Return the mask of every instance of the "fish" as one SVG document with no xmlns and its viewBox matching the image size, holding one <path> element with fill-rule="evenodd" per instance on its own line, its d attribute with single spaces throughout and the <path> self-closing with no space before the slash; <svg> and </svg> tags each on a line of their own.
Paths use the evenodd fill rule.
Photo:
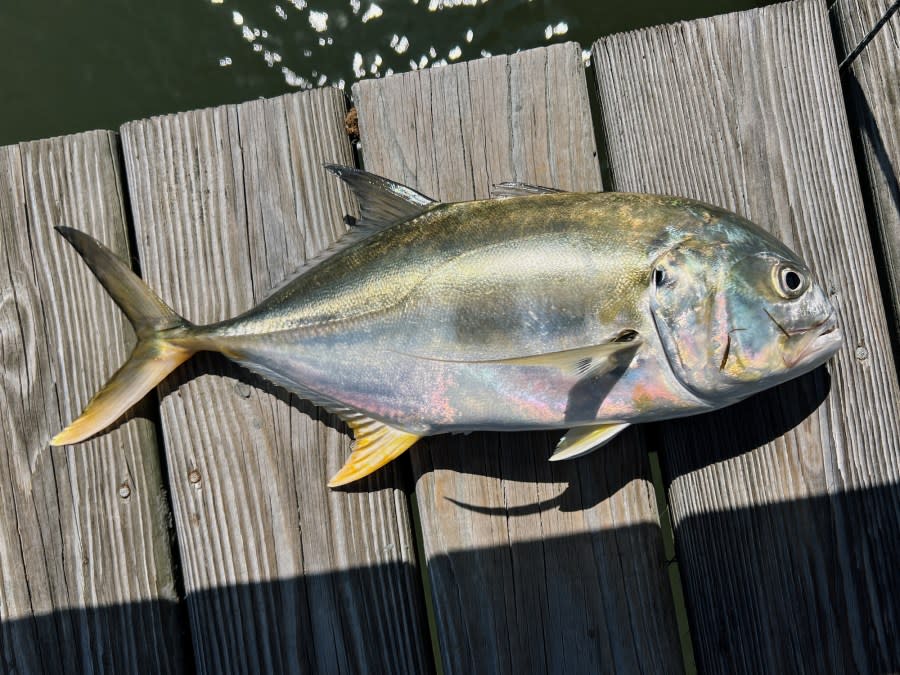
<svg viewBox="0 0 900 675">
<path fill-rule="evenodd" d="M 87 405 L 83 413 L 50 441 L 55 446 L 82 442 L 110 425 L 197 351 L 216 351 L 344 420 L 356 436 L 348 460 L 327 484 L 334 488 L 361 479 L 406 451 L 421 438 L 446 433 L 566 429 L 550 460 L 574 459 L 600 448 L 632 424 L 692 415 L 720 408 L 819 367 L 837 351 L 843 341 L 833 305 L 802 259 L 769 232 L 733 212 L 695 200 L 671 196 L 617 192 L 577 193 L 521 183 L 495 185 L 490 199 L 442 204 L 409 187 L 354 167 L 324 166 L 348 185 L 359 204 L 359 219 L 325 256 L 309 261 L 294 278 L 245 313 L 210 325 L 193 325 L 165 303 L 123 261 L 92 237 L 68 227 L 58 227 L 132 323 L 138 341 L 129 358 Z"/>
</svg>

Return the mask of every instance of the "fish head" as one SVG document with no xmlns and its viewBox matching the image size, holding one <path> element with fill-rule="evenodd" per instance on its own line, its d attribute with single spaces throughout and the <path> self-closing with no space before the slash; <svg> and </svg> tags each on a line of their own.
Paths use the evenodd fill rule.
<svg viewBox="0 0 900 675">
<path fill-rule="evenodd" d="M 832 304 L 803 261 L 783 244 L 750 223 L 740 223 L 741 236 L 721 236 L 721 230 L 686 239 L 660 255 L 652 265 L 649 277 L 651 313 L 673 374 L 694 394 L 718 408 L 809 371 L 826 361 L 839 348 L 842 339 Z"/>
</svg>

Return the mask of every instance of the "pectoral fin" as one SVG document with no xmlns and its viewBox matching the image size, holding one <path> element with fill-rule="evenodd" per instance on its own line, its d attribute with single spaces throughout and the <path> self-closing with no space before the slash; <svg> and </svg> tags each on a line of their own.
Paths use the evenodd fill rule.
<svg viewBox="0 0 900 675">
<path fill-rule="evenodd" d="M 352 447 L 353 452 L 339 472 L 333 476 L 328 483 L 328 487 L 337 487 L 363 478 L 386 464 L 400 455 L 416 442 L 421 437 L 400 430 L 372 419 L 361 416 L 347 421 L 354 431 L 355 439 Z"/>
<path fill-rule="evenodd" d="M 644 341 L 635 330 L 623 330 L 604 343 L 562 351 L 510 358 L 482 360 L 463 360 L 443 359 L 421 356 L 415 357 L 426 360 L 455 363 L 549 367 L 557 368 L 569 374 L 580 378 L 601 375 L 629 362 L 635 351 Z"/>
<path fill-rule="evenodd" d="M 495 362 L 511 365 L 542 366 L 556 367 L 570 374 L 580 377 L 603 374 L 612 370 L 619 365 L 628 361 L 623 357 L 638 347 L 643 342 L 635 331 L 624 331 L 609 343 L 544 354 L 500 360 Z"/>
<path fill-rule="evenodd" d="M 577 427 L 569 430 L 560 441 L 549 461 L 557 461 L 570 459 L 582 456 L 595 450 L 608 442 L 630 425 L 626 423 L 612 423 L 593 426 Z"/>
</svg>

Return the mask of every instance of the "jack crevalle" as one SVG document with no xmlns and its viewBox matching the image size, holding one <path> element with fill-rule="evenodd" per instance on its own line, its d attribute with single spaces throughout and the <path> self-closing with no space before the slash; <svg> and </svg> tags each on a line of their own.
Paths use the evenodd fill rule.
<svg viewBox="0 0 900 675">
<path fill-rule="evenodd" d="M 347 182 L 360 203 L 360 221 L 327 258 L 307 265 L 294 280 L 242 315 L 207 326 L 193 325 L 170 309 L 122 261 L 91 237 L 66 227 L 57 229 L 73 245 L 134 325 L 138 340 L 130 359 L 92 399 L 81 416 L 50 441 L 55 445 L 77 443 L 103 430 L 196 351 L 215 350 L 345 420 L 356 435 L 352 455 L 328 485 L 341 485 L 363 477 L 402 453 L 423 436 L 477 430 L 568 429 L 551 459 L 573 458 L 598 448 L 632 423 L 684 416 L 720 408 L 810 370 L 826 361 L 842 343 L 833 307 L 805 264 L 788 247 L 749 221 L 719 208 L 683 198 L 623 193 L 569 193 L 517 183 L 497 185 L 494 199 L 442 204 L 404 186 L 360 170 L 332 165 L 325 167 Z"/>
</svg>

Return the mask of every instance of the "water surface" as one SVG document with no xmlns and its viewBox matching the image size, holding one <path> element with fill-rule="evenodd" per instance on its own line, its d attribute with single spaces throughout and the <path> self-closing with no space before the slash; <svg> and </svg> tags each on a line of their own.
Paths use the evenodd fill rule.
<svg viewBox="0 0 900 675">
<path fill-rule="evenodd" d="M 0 77 L 4 89 L 0 111 L 0 144 L 98 128 L 116 129 L 123 122 L 159 114 L 240 101 L 325 85 L 348 87 L 360 77 L 375 77 L 574 39 L 587 48 L 597 37 L 639 27 L 767 5 L 766 0 L 446 0 L 175 0 L 53 0 L 44 3 L 19 0 L 0 5 L 0 27 L 3 31 Z"/>
</svg>

